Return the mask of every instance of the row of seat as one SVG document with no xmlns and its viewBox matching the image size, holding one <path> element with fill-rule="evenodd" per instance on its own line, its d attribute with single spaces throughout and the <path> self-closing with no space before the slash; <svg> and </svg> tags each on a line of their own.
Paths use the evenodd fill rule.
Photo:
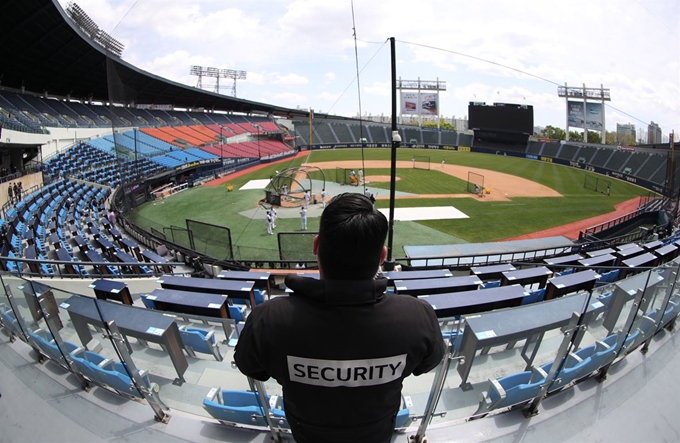
<svg viewBox="0 0 680 443">
<path fill-rule="evenodd" d="M 144 398 L 133 382 L 128 371 L 123 364 L 86 349 L 68 341 L 63 341 L 64 347 L 78 372 L 91 382 L 114 391 L 129 398 Z M 66 357 L 57 346 L 53 336 L 50 332 L 42 329 L 26 331 L 28 336 L 29 344 L 39 351 L 41 358 L 45 357 L 70 370 Z M 0 322 L 13 336 L 24 337 L 14 314 L 8 306 L 0 303 Z M 145 388 L 150 395 L 157 395 L 160 389 L 158 385 L 150 381 L 148 371 L 138 369 Z M 158 403 L 163 404 L 158 399 Z"/>
<path fill-rule="evenodd" d="M 477 410 L 472 416 L 484 415 L 491 411 L 524 404 L 538 396 L 545 384 L 549 383 L 547 393 L 557 392 L 582 379 L 590 376 L 600 369 L 614 361 L 621 349 L 627 354 L 639 346 L 656 332 L 655 326 L 659 310 L 655 310 L 641 317 L 633 324 L 633 330 L 623 339 L 623 343 L 619 343 L 622 332 L 617 332 L 608 336 L 603 340 L 569 354 L 557 366 L 555 376 L 551 381 L 547 379 L 554 362 L 549 362 L 537 367 L 496 379 L 489 379 L 489 390 L 482 392 Z M 676 294 L 671 298 L 659 324 L 659 328 L 665 327 L 675 319 L 680 313 L 680 295 Z"/>
<path fill-rule="evenodd" d="M 245 426 L 268 427 L 265 412 L 257 393 L 250 391 L 224 390 L 219 387 L 210 390 L 203 401 L 203 408 L 214 418 L 226 425 L 233 426 Z M 266 396 L 269 412 L 269 417 L 275 426 L 285 430 L 290 428 L 285 415 L 283 397 L 277 396 Z M 408 427 L 415 417 L 407 405 L 409 402 L 406 398 L 402 397 L 401 407 L 396 415 L 395 429 L 402 429 Z"/>
</svg>

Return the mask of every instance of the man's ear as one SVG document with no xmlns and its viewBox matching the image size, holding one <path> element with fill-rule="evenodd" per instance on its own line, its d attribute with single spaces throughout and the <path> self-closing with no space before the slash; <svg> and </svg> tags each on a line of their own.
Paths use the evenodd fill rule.
<svg viewBox="0 0 680 443">
<path fill-rule="evenodd" d="M 381 254 L 380 260 L 380 264 L 381 266 L 384 262 L 386 258 L 387 254 L 387 247 L 385 246 L 384 245 Z"/>
<path fill-rule="evenodd" d="M 313 240 L 313 251 L 312 251 L 314 255 L 318 255 L 318 251 L 319 237 L 320 236 L 316 235 Z"/>
</svg>

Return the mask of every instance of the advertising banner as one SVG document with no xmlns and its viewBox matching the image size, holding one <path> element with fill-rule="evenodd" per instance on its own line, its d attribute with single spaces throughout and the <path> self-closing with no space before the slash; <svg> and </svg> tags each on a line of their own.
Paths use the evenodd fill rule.
<svg viewBox="0 0 680 443">
<path fill-rule="evenodd" d="M 569 126 L 575 128 L 586 128 L 589 130 L 602 131 L 603 125 L 603 111 L 601 103 L 591 102 L 586 102 L 586 110 L 585 121 L 584 123 L 583 102 L 581 101 L 568 101 L 568 108 L 569 109 L 568 120 Z"/>
<path fill-rule="evenodd" d="M 407 92 L 401 91 L 401 115 L 418 115 L 418 92 Z"/>
<path fill-rule="evenodd" d="M 424 115 L 438 115 L 438 104 L 437 100 L 438 96 L 437 94 L 421 94 L 421 102 L 420 100 L 421 114 Z"/>
<path fill-rule="evenodd" d="M 438 115 L 438 95 L 430 93 L 408 92 L 401 91 L 401 115 Z"/>
</svg>

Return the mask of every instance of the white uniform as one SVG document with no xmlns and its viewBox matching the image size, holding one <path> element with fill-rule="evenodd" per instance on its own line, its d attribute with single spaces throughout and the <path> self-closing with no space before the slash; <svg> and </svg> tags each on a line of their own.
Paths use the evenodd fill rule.
<svg viewBox="0 0 680 443">
<path fill-rule="evenodd" d="M 273 234 L 272 229 L 272 219 L 271 214 L 267 210 L 266 219 L 267 233 L 271 235 Z"/>
<path fill-rule="evenodd" d="M 274 207 L 273 206 L 270 210 L 272 221 L 272 229 L 275 229 L 276 227 L 277 213 Z"/>
<path fill-rule="evenodd" d="M 415 168 L 416 160 L 414 156 L 412 159 L 412 164 L 413 168 Z"/>
<path fill-rule="evenodd" d="M 359 182 L 362 182 L 363 180 L 363 170 L 359 170 L 358 173 L 358 178 Z"/>
<path fill-rule="evenodd" d="M 301 229 L 303 230 L 307 230 L 307 211 L 306 207 L 302 207 L 300 211 L 301 219 Z"/>
<path fill-rule="evenodd" d="M 323 189 L 321 195 L 321 199 L 322 207 L 325 207 L 325 200 L 327 195 L 325 189 Z"/>
<path fill-rule="evenodd" d="M 309 206 L 310 196 L 309 191 L 306 191 L 304 195 L 304 208 L 306 208 Z"/>
</svg>

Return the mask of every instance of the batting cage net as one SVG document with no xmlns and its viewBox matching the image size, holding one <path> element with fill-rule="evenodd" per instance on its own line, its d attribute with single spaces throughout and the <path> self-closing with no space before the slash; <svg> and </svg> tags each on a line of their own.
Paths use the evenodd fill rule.
<svg viewBox="0 0 680 443">
<path fill-rule="evenodd" d="M 353 169 L 344 168 L 336 167 L 335 182 L 342 185 L 347 185 L 358 186 L 358 177 L 355 170 Z"/>
<path fill-rule="evenodd" d="M 466 191 L 472 193 L 479 194 L 484 191 L 484 176 L 470 171 L 468 173 L 468 177 Z"/>
<path fill-rule="evenodd" d="M 311 260 L 316 260 L 316 258 L 312 251 L 313 249 L 313 239 L 319 233 L 313 232 L 280 232 L 278 235 L 279 250 L 280 260 L 300 261 Z"/>
<path fill-rule="evenodd" d="M 193 239 L 190 231 L 184 228 L 175 226 L 171 226 L 169 227 L 163 227 L 163 231 L 166 239 L 176 244 L 189 249 L 194 250 Z"/>
<path fill-rule="evenodd" d="M 348 169 L 336 167 L 335 172 L 335 181 L 336 183 L 344 185 L 349 183 L 349 171 Z"/>
<path fill-rule="evenodd" d="M 217 259 L 228 260 L 234 259 L 231 235 L 229 227 L 210 224 L 198 221 L 187 219 L 186 222 L 187 229 L 190 233 L 193 240 L 194 247 L 193 250 Z"/>
<path fill-rule="evenodd" d="M 413 169 L 430 170 L 430 157 L 428 156 L 414 156 Z"/>
<path fill-rule="evenodd" d="M 584 181 L 584 188 L 598 192 L 606 195 L 610 195 L 611 189 L 611 181 L 606 179 L 591 175 L 586 175 Z"/>
</svg>

